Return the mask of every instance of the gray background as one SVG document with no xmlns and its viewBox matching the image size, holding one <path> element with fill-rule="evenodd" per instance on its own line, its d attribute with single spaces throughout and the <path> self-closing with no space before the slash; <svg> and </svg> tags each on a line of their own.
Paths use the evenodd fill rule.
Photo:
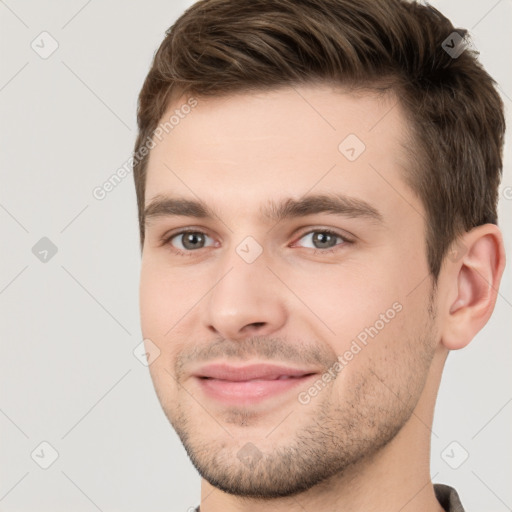
<svg viewBox="0 0 512 512">
<path fill-rule="evenodd" d="M 0 79 L 1 161 L 0 215 L 2 243 L 0 273 L 1 338 L 2 342 L 0 401 L 0 511 L 127 511 L 155 510 L 184 511 L 199 503 L 200 479 L 161 410 L 150 381 L 148 370 L 132 353 L 141 341 L 138 307 L 139 253 L 135 194 L 131 174 L 100 202 L 91 194 L 129 158 L 136 133 L 135 117 L 136 99 L 152 57 L 165 31 L 191 1 L 54 0 L 42 1 L 0 0 Z M 512 435 L 512 388 L 510 384 L 512 291 L 509 265 L 491 321 L 466 349 L 449 354 L 433 424 L 431 473 L 433 480 L 457 487 L 467 511 L 504 512 L 512 508 Z M 458 25 L 470 28 L 483 63 L 498 82 L 511 121 L 512 76 L 510 70 L 512 1 L 443 1 L 432 2 Z M 509 135 L 499 212 L 509 258 L 512 253 L 512 179 Z M 57 247 L 57 254 L 48 253 L 43 263 L 31 249 L 47 250 L 45 236 Z M 39 52 L 48 51 L 54 42 L 40 32 L 47 31 L 60 46 L 45 60 L 31 47 L 32 41 Z M 60 455 L 47 470 L 39 466 L 52 462 L 52 448 Z"/>
</svg>

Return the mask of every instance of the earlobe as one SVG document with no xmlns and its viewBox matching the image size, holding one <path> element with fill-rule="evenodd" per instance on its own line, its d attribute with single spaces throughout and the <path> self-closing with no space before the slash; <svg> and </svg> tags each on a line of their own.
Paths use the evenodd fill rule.
<svg viewBox="0 0 512 512">
<path fill-rule="evenodd" d="M 465 234 L 457 244 L 464 244 L 465 250 L 458 260 L 446 260 L 446 276 L 448 280 L 449 300 L 446 305 L 448 310 L 441 340 L 442 344 L 450 350 L 455 350 L 465 347 L 483 327 L 489 319 L 495 306 L 499 287 L 505 264 L 505 256 L 502 236 L 498 226 L 491 224 L 487 224 L 477 227 Z"/>
</svg>

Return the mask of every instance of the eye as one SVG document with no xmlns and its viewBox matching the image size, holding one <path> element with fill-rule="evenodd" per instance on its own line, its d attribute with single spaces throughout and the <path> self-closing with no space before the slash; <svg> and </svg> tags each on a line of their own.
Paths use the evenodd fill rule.
<svg viewBox="0 0 512 512">
<path fill-rule="evenodd" d="M 204 233 L 199 231 L 183 231 L 167 238 L 165 242 L 169 244 L 179 252 L 189 252 L 213 245 L 214 243 L 213 239 Z"/>
<path fill-rule="evenodd" d="M 301 246 L 309 248 L 324 250 L 333 249 L 346 243 L 351 243 L 351 241 L 337 233 L 329 230 L 315 230 L 307 233 L 300 238 L 297 244 L 301 241 L 307 242 Z"/>
</svg>

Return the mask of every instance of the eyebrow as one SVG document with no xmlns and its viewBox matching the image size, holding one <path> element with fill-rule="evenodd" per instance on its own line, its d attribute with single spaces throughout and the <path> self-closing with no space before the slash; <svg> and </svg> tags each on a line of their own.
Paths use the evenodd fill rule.
<svg viewBox="0 0 512 512">
<path fill-rule="evenodd" d="M 364 218 L 377 223 L 383 224 L 383 216 L 378 210 L 364 200 L 357 198 L 340 194 L 316 194 L 302 197 L 298 199 L 288 198 L 277 202 L 269 200 L 266 206 L 260 208 L 260 213 L 264 219 L 274 222 L 279 222 L 286 219 L 297 218 L 323 213 L 341 216 L 349 218 Z M 152 219 L 160 217 L 181 216 L 205 219 L 221 218 L 214 210 L 200 200 L 156 195 L 145 209 L 144 216 L 146 225 Z"/>
</svg>

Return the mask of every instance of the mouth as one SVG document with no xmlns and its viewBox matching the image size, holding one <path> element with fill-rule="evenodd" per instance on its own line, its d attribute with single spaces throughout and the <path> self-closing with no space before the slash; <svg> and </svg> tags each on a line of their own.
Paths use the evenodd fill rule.
<svg viewBox="0 0 512 512">
<path fill-rule="evenodd" d="M 195 379 L 204 395 L 209 398 L 225 404 L 238 405 L 249 405 L 258 403 L 289 391 L 301 385 L 305 385 L 319 373 L 314 370 L 264 364 L 258 364 L 241 367 L 237 367 L 224 364 L 215 364 L 203 367 L 194 375 Z"/>
</svg>

